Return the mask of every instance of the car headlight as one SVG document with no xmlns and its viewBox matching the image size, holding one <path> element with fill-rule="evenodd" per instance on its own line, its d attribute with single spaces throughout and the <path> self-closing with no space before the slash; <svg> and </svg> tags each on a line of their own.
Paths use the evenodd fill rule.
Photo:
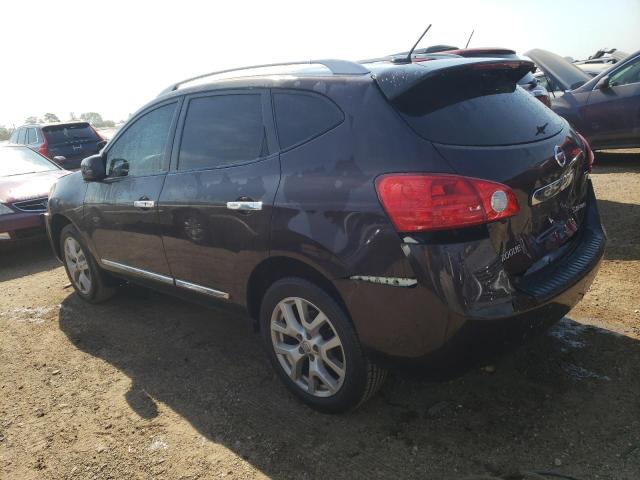
<svg viewBox="0 0 640 480">
<path fill-rule="evenodd" d="M 5 205 L 1 203 L 0 204 L 0 215 L 10 214 L 15 213 L 14 211 Z"/>
</svg>

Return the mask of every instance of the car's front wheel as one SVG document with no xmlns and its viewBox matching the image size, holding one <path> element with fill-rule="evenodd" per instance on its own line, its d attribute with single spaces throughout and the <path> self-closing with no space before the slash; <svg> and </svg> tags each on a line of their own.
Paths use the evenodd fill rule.
<svg viewBox="0 0 640 480">
<path fill-rule="evenodd" d="M 60 249 L 64 266 L 70 281 L 77 294 L 86 301 L 93 303 L 98 303 L 106 300 L 114 294 L 115 290 L 109 283 L 109 279 L 105 273 L 99 267 L 91 254 L 82 241 L 78 232 L 74 226 L 70 224 L 64 227 L 61 232 L 60 239 Z"/>
<path fill-rule="evenodd" d="M 384 382 L 386 372 L 371 362 L 361 348 L 354 328 L 345 312 L 330 295 L 312 283 L 298 278 L 285 278 L 277 282 L 266 292 L 261 307 L 261 330 L 272 364 L 287 387 L 298 397 L 311 406 L 321 411 L 336 413 L 355 408 L 374 394 Z"/>
</svg>

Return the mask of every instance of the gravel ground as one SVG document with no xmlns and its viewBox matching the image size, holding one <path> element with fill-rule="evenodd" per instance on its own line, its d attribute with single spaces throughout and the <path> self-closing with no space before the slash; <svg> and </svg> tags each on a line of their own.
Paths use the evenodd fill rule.
<svg viewBox="0 0 640 480">
<path fill-rule="evenodd" d="M 318 478 L 409 478 L 432 479 L 492 478 L 520 471 L 554 471 L 580 479 L 640 479 L 640 333 L 640 156 L 636 153 L 600 153 L 593 177 L 610 242 L 606 257 L 594 285 L 581 304 L 549 332 L 477 369 L 438 383 L 421 378 L 392 377 L 379 395 L 355 413 L 333 417 L 314 412 L 292 398 L 274 375 L 258 340 L 243 317 L 223 310 L 211 310 L 140 289 L 130 289 L 98 307 L 86 305 L 71 292 L 64 271 L 41 242 L 0 254 L 0 479 L 77 479 Z"/>
</svg>

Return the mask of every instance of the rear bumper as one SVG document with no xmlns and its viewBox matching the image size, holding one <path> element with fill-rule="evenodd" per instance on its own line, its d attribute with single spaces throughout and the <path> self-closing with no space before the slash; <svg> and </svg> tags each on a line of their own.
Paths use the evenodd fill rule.
<svg viewBox="0 0 640 480">
<path fill-rule="evenodd" d="M 402 244 L 409 265 L 418 281 L 417 285 L 407 288 L 343 280 L 339 282 L 339 287 L 364 346 L 373 353 L 387 357 L 414 359 L 439 356 L 442 352 L 459 347 L 481 343 L 480 334 L 498 335 L 525 332 L 554 323 L 571 310 L 583 297 L 593 281 L 604 252 L 606 237 L 601 225 L 595 198 L 591 187 L 587 204 L 588 211 L 580 232 L 565 253 L 553 263 L 530 275 L 512 279 L 502 268 L 502 264 L 489 238 L 460 243 L 438 244 Z"/>
<path fill-rule="evenodd" d="M 13 242 L 28 238 L 42 236 L 45 234 L 45 227 L 43 219 L 43 214 L 39 213 L 23 213 L 21 212 L 0 216 L 0 243 L 5 243 Z"/>
</svg>

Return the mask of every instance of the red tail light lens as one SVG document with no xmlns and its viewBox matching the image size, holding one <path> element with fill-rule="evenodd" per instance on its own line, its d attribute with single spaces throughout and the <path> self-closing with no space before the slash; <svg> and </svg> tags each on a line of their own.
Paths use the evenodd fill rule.
<svg viewBox="0 0 640 480">
<path fill-rule="evenodd" d="M 587 155 L 588 165 L 588 171 L 591 173 L 594 162 L 594 154 L 588 142 L 585 137 L 580 134 L 581 133 L 576 132 L 583 144 L 585 152 L 586 157 Z"/>
<path fill-rule="evenodd" d="M 509 217 L 518 213 L 519 206 L 513 191 L 507 186 L 494 182 L 448 174 L 392 174 L 379 177 L 376 182 L 376 188 L 380 200 L 396 229 L 401 232 L 432 231 L 472 226 L 486 223 Z"/>
<path fill-rule="evenodd" d="M 104 141 L 104 139 L 95 128 L 91 127 L 95 134 L 99 142 L 100 141 Z"/>
<path fill-rule="evenodd" d="M 48 158 L 50 158 L 50 156 L 48 150 L 48 144 L 46 140 L 41 144 L 38 149 L 38 153 Z"/>
<path fill-rule="evenodd" d="M 550 98 L 549 95 L 548 95 L 543 94 L 539 95 L 534 96 L 545 105 L 550 108 L 551 106 Z"/>
</svg>

